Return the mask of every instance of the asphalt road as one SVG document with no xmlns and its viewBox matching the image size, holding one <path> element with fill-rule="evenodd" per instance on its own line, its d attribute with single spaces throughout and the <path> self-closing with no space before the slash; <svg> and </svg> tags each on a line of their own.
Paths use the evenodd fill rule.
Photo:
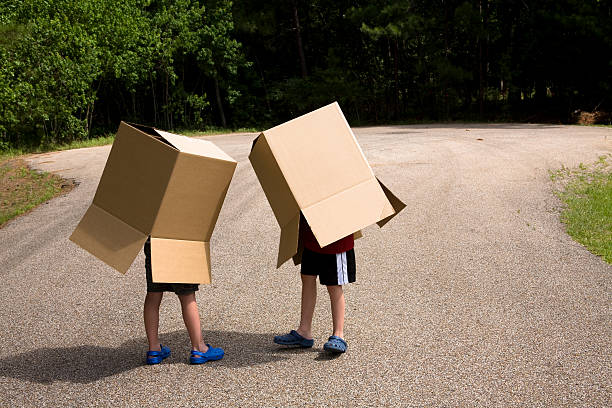
<svg viewBox="0 0 612 408">
<path fill-rule="evenodd" d="M 597 160 L 598 156 L 612 152 L 612 128 L 536 125 L 467 125 L 357 128 L 355 132 L 377 176 L 409 205 L 384 228 L 368 227 L 356 245 L 358 282 L 348 287 L 345 335 L 350 348 L 346 354 L 331 360 L 321 349 L 332 328 L 326 289 L 320 287 L 314 325 L 315 347 L 309 350 L 283 350 L 272 343 L 272 337 L 296 327 L 299 316 L 299 269 L 290 265 L 275 269 L 279 229 L 247 158 L 253 135 L 208 136 L 239 162 L 212 240 L 213 285 L 202 286 L 197 295 L 206 341 L 226 349 L 225 359 L 200 366 L 187 365 L 189 343 L 175 295 L 167 294 L 161 306 L 161 340 L 172 349 L 172 356 L 159 366 L 143 366 L 146 342 L 142 320 L 142 305 L 145 293 L 144 256 L 140 255 L 124 277 L 67 240 L 92 199 L 110 147 L 91 148 L 32 156 L 32 165 L 76 180 L 80 186 L 0 229 L 0 406 L 487 406 L 608 407 L 612 405 L 612 267 L 567 237 L 558 215 L 559 202 L 552 193 L 548 170 Z"/>
</svg>

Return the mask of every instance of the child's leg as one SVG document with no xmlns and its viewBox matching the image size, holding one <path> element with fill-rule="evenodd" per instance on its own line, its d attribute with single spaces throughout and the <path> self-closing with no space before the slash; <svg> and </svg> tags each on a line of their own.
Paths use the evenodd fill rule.
<svg viewBox="0 0 612 408">
<path fill-rule="evenodd" d="M 159 319 L 159 310 L 161 302 L 163 296 L 163 292 L 147 292 L 144 305 L 144 319 L 145 329 L 149 345 L 149 350 L 154 351 L 161 351 L 158 335 Z"/>
<path fill-rule="evenodd" d="M 191 342 L 193 350 L 197 350 L 204 353 L 208 351 L 208 348 L 204 342 L 202 336 L 200 318 L 195 295 L 195 291 L 190 293 L 178 295 L 181 304 L 182 314 Z"/>
<path fill-rule="evenodd" d="M 301 315 L 300 324 L 297 331 L 300 335 L 307 339 L 312 339 L 312 322 L 316 301 L 317 292 L 316 283 L 316 276 L 307 275 L 301 274 L 302 286 Z"/>
<path fill-rule="evenodd" d="M 332 315 L 333 325 L 333 335 L 343 338 L 343 331 L 345 311 L 345 300 L 343 291 L 343 287 L 340 285 L 328 285 L 327 287 L 330 298 Z"/>
</svg>

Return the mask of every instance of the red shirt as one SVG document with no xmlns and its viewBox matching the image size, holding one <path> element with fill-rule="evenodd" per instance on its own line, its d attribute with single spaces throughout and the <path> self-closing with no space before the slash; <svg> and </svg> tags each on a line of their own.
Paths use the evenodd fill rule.
<svg viewBox="0 0 612 408">
<path fill-rule="evenodd" d="M 348 251 L 354 248 L 354 238 L 353 234 L 350 235 L 321 248 L 316 239 L 311 229 L 304 218 L 302 216 L 300 226 L 300 230 L 301 238 L 305 248 L 311 251 L 320 253 L 331 254 L 336 254 Z"/>
</svg>

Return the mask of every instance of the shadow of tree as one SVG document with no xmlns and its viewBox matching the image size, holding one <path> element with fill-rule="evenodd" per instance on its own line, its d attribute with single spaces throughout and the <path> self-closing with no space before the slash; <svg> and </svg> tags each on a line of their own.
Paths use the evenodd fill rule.
<svg viewBox="0 0 612 408">
<path fill-rule="evenodd" d="M 0 377 L 9 377 L 32 382 L 47 384 L 58 381 L 87 384 L 111 376 L 137 368 L 144 365 L 147 346 L 146 338 L 130 340 L 115 348 L 86 345 L 61 348 L 42 348 L 6 358 L 0 360 Z M 250 366 L 288 359 L 287 354 L 295 351 L 280 349 L 272 343 L 273 334 L 205 331 L 205 340 L 215 346 L 224 348 L 226 354 L 222 360 L 211 363 L 216 366 L 231 367 Z M 188 364 L 188 356 L 190 345 L 186 329 L 160 335 L 162 343 L 170 347 L 173 354 L 161 364 Z"/>
</svg>

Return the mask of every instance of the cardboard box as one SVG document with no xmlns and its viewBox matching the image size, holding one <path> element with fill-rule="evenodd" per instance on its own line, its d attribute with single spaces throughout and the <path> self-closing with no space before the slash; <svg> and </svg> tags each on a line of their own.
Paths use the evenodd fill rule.
<svg viewBox="0 0 612 408">
<path fill-rule="evenodd" d="M 237 162 L 211 142 L 168 133 L 149 127 L 122 122 L 118 131 L 92 203 L 70 238 L 74 242 L 110 266 L 122 273 L 127 271 L 150 234 L 151 238 L 152 276 L 154 282 L 198 283 L 207 284 L 211 282 L 209 242 L 236 166 Z"/>
<path fill-rule="evenodd" d="M 299 265 L 301 258 L 299 235 L 300 211 L 307 220 L 320 246 L 325 246 L 351 234 L 360 235 L 360 229 L 377 222 L 381 227 L 406 206 L 376 178 L 338 104 L 333 103 L 263 132 L 254 140 L 249 158 L 281 229 L 277 268 L 293 256 L 294 263 Z"/>
</svg>

